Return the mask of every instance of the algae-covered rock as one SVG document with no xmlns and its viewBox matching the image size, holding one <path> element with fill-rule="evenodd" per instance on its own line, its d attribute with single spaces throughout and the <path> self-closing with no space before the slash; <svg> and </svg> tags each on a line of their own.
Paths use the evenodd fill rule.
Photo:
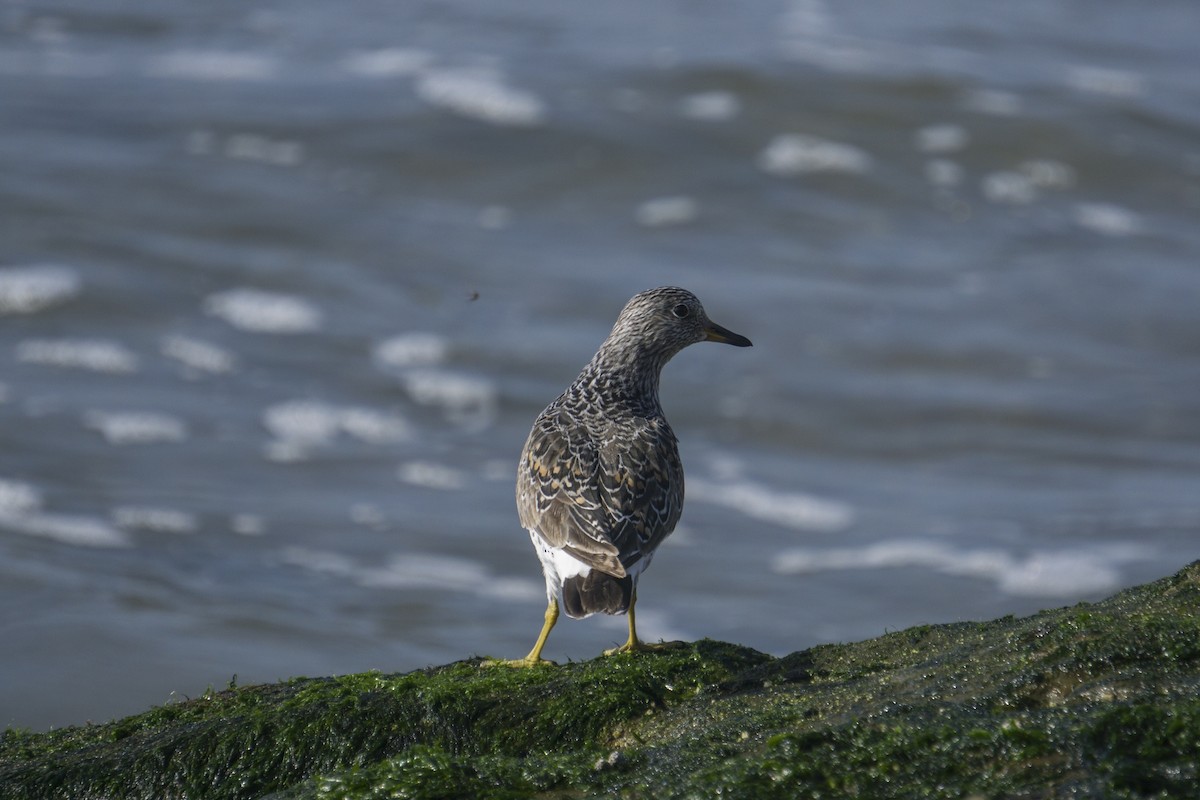
<svg viewBox="0 0 1200 800">
<path fill-rule="evenodd" d="M 1170 578 L 1123 592 L 1105 601 L 990 622 L 918 627 L 852 645 L 825 645 L 778 658 L 736 645 L 706 641 L 570 664 L 521 670 L 482 666 L 480 659 L 400 675 L 367 674 L 229 689 L 111 723 L 33 734 L 10 730 L 0 737 L 0 798 L 436 798 L 469 797 L 789 798 L 847 796 L 879 798 L 1042 797 L 1198 797 L 1200 782 L 1200 565 L 1199 561 Z"/>
</svg>

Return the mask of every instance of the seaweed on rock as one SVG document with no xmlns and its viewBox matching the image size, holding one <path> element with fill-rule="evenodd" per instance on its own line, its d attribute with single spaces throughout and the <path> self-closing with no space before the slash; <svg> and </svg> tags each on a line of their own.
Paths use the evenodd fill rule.
<svg viewBox="0 0 1200 800">
<path fill-rule="evenodd" d="M 852 644 L 824 645 L 778 658 L 732 644 L 704 641 L 578 663 L 519 670 L 481 668 L 481 658 L 395 676 L 375 673 L 228 689 L 110 723 L 34 734 L 10 729 L 0 737 L 0 795 L 17 800 L 40 798 L 405 798 L 569 796 L 802 798 L 847 794 L 880 798 L 989 796 L 1142 798 L 1190 796 L 1200 776 L 1200 561 L 1171 577 L 1122 592 L 1106 601 L 1047 611 L 1025 618 L 919 627 Z"/>
</svg>

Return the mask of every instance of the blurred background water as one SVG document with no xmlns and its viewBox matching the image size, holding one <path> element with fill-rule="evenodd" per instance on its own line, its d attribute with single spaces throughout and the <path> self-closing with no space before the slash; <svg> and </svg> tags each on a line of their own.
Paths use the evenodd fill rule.
<svg viewBox="0 0 1200 800">
<path fill-rule="evenodd" d="M 9 2 L 0 12 L 0 721 L 36 729 L 122 715 L 215 686 L 372 669 L 400 671 L 480 654 L 517 657 L 529 649 L 544 610 L 540 569 L 512 505 L 515 460 L 533 417 L 585 364 L 630 294 L 663 283 L 694 289 L 716 321 L 755 340 L 753 350 L 695 346 L 668 366 L 662 392 L 690 478 L 684 519 L 644 580 L 638 619 L 648 639 L 718 637 L 777 653 L 923 623 L 984 618 L 1093 599 L 1195 560 L 1200 540 L 1200 59 L 1193 2 L 1013 2 L 982 9 L 945 1 L 847 5 L 813 0 L 740 3 L 371 2 Z M 551 659 L 587 659 L 623 639 L 623 618 L 561 623 L 546 650 Z"/>
</svg>

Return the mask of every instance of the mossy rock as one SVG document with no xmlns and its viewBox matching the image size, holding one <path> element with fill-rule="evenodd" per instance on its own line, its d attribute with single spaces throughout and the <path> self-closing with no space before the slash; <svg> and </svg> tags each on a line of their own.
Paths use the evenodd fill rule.
<svg viewBox="0 0 1200 800">
<path fill-rule="evenodd" d="M 779 658 L 721 642 L 674 643 L 660 650 L 522 670 L 482 666 L 480 658 L 398 676 L 375 673 L 227 689 L 114 722 L 35 734 L 11 730 L 0 736 L 0 797 L 7 798 L 448 798 L 467 797 L 790 798 L 848 796 L 879 798 L 1044 797 L 1162 798 L 1200 796 L 1200 568 L 1198 561 L 1170 578 L 1123 592 L 1105 601 L 990 622 L 917 627 L 856 644 L 821 646 Z"/>
</svg>

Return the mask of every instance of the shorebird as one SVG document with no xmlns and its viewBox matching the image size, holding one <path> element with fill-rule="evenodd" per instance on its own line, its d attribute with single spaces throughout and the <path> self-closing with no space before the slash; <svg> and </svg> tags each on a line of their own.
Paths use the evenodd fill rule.
<svg viewBox="0 0 1200 800">
<path fill-rule="evenodd" d="M 606 654 L 649 648 L 637 638 L 635 619 L 638 579 L 679 519 L 684 501 L 684 478 L 675 437 L 659 402 L 659 380 L 664 365 L 686 346 L 706 340 L 747 348 L 751 341 L 710 321 L 695 294 L 677 287 L 662 287 L 638 293 L 625 305 L 608 337 L 572 384 L 535 419 L 518 464 L 516 498 L 520 522 L 527 529 L 544 571 L 548 601 L 541 632 L 527 657 L 506 663 L 517 667 L 546 663 L 541 654 L 561 608 L 572 618 L 583 618 L 595 613 L 628 614 L 628 640 Z"/>
</svg>

